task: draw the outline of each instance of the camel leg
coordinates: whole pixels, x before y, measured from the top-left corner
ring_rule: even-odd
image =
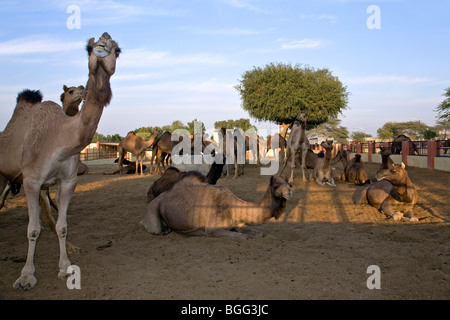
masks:
[[[62,279],[66,278],[67,274],[67,269],[71,264],[68,258],[67,253],[67,247],[66,243],[68,231],[67,228],[67,213],[68,207],[74,191],[76,187],[78,178],[75,171],[75,176],[70,178],[66,180],[62,180],[60,184],[58,203],[58,217],[55,228],[59,241],[60,254],[59,265],[59,269],[58,278]]]
[[[206,236],[219,237],[230,237],[235,238],[248,239],[250,236],[247,234],[242,233],[240,232],[232,231],[224,229],[220,229],[209,228],[205,229]]]
[[[140,221],[140,224],[143,225],[148,232],[155,235],[159,235],[163,234],[163,228],[162,219],[160,214],[159,207],[160,197],[156,197],[146,206],[143,220]]]
[[[40,194],[41,217],[44,223],[52,229],[52,231],[56,233],[56,224],[54,219],[52,215],[51,214],[51,208],[50,206],[52,201],[50,197],[49,190],[48,188],[44,188],[46,189],[41,189]],[[66,241],[66,243],[67,251],[71,254],[79,253],[80,252],[80,248],[73,245],[68,241]],[[55,204],[54,208],[57,210],[57,206]]]
[[[2,209],[4,205],[6,198],[10,191],[11,187],[11,183],[9,181],[4,188],[0,199],[0,209]]]
[[[380,210],[386,214],[394,219],[394,221],[401,221],[403,217],[403,214],[399,212],[394,211],[390,203],[390,198],[388,198],[382,202],[380,206]]]
[[[287,165],[287,163],[290,157],[290,149],[287,149],[286,156],[284,159],[284,163],[281,171],[279,175],[281,175],[282,174],[284,170]]]
[[[23,184],[27,200],[29,220],[27,230],[28,246],[28,250],[26,262],[21,272],[21,275],[12,286],[16,289],[30,290],[36,285],[37,281],[35,275],[34,256],[36,245],[41,229],[39,218],[39,210],[40,212],[39,202],[40,184],[25,179]]]
[[[306,175],[308,172],[308,170],[306,166],[306,161],[307,149],[303,149],[302,152],[302,169],[303,181],[307,181]]]

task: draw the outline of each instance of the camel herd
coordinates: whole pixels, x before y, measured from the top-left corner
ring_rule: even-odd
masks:
[[[412,210],[418,199],[417,191],[409,178],[404,165],[394,165],[387,150],[381,150],[383,162],[376,174],[377,180],[371,184],[359,155],[349,161],[347,151],[341,150],[332,159],[333,141],[325,141],[321,144],[324,150],[316,154],[310,148],[306,133],[307,114],[301,113],[293,121],[287,142],[279,135],[274,137],[275,146],[286,147],[286,156],[280,172],[269,177],[266,191],[260,202],[254,203],[242,200],[228,189],[215,184],[222,175],[231,176],[229,165],[235,163],[234,179],[243,174],[242,153],[247,151],[254,142],[248,137],[241,139],[236,135],[230,140],[224,138],[231,133],[223,131],[222,147],[231,153],[216,155],[206,175],[196,171],[184,171],[164,165],[176,144],[169,133],[154,132],[147,142],[130,131],[119,147],[118,172],[123,173],[124,156],[127,151],[135,154],[136,162],[127,169],[143,175],[143,158],[145,150],[153,144],[152,162],[156,157],[156,169],[162,176],[148,188],[147,202],[141,223],[148,232],[160,235],[174,231],[186,234],[241,238],[262,237],[261,233],[249,226],[261,224],[273,218],[278,219],[282,214],[292,193],[295,168],[301,168],[304,181],[313,180],[321,186],[335,186],[331,166],[342,160],[345,169],[339,179],[358,184],[369,183],[362,193],[359,204],[368,204],[390,216],[396,221],[406,218],[417,222]],[[28,254],[20,276],[12,285],[15,289],[31,290],[36,284],[34,257],[37,242],[41,229],[40,218],[57,233],[60,254],[58,278],[67,278],[70,264],[68,253],[75,252],[79,249],[67,242],[68,227],[66,217],[69,204],[78,181],[78,176],[87,172],[87,168],[79,159],[79,152],[91,142],[105,106],[109,105],[112,95],[109,78],[115,73],[116,61],[120,53],[118,45],[106,32],[96,41],[92,37],[87,44],[89,74],[86,87],[64,87],[61,97],[62,107],[52,101],[42,101],[42,95],[39,91],[25,90],[18,95],[14,113],[0,137],[0,210],[9,192],[17,193],[22,185],[27,199],[29,220],[27,230]],[[211,145],[202,141],[200,146],[191,144],[190,149],[213,154]],[[48,189],[55,184],[57,190],[55,200],[50,199]],[[50,213],[50,205],[59,212],[56,223]],[[291,170],[289,180],[281,174],[289,164]],[[83,102],[81,111],[78,106]]]

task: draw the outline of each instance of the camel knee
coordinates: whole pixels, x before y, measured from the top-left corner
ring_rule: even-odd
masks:
[[[56,231],[58,238],[63,239],[67,237],[67,224],[59,225],[57,223],[55,230],[56,228]]]
[[[39,237],[40,233],[40,226],[36,226],[35,228],[31,228],[28,232],[27,237],[28,235],[28,240],[31,241],[36,242]]]

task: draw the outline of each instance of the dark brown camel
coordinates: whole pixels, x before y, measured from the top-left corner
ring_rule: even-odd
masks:
[[[392,154],[400,154],[402,150],[402,142],[407,141],[411,142],[413,149],[413,154],[419,155],[418,149],[415,143],[413,143],[409,137],[403,134],[401,134],[394,139],[391,146],[391,150]]]
[[[396,221],[400,221],[404,217],[408,218],[411,221],[419,221],[413,214],[413,210],[418,201],[419,197],[416,189],[408,175],[404,163],[397,165],[392,165],[390,169],[383,171],[383,175],[380,180],[365,188],[356,204],[369,204],[381,212],[392,218]]]

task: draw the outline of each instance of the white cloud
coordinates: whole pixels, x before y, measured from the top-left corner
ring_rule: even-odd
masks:
[[[13,55],[28,54],[51,53],[69,51],[74,50],[78,50],[85,46],[85,42],[70,42],[56,39],[45,36],[30,36],[28,37],[18,38],[0,43],[0,55]]]
[[[336,16],[323,13],[324,14],[304,14],[300,15],[300,19],[316,20],[321,21],[325,21],[330,24],[334,24],[338,22],[338,17]]]
[[[321,40],[307,39],[308,38],[301,40],[294,40],[288,41],[284,39],[280,38],[282,39],[278,39],[278,43],[279,42],[283,43],[281,44],[283,49],[308,49],[315,48],[321,45],[322,41]]]

